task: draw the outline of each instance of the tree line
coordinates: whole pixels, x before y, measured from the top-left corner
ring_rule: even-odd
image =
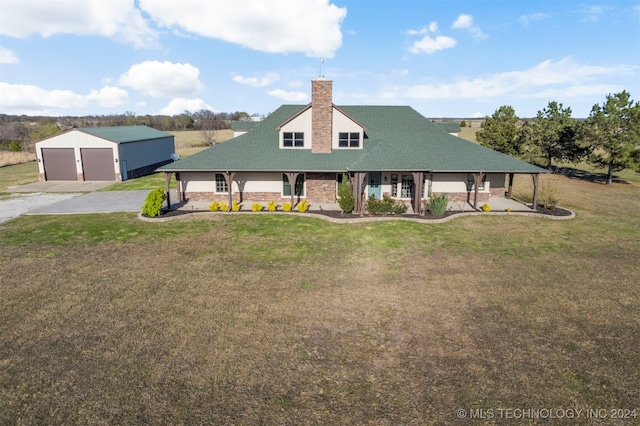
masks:
[[[0,148],[17,151],[25,149],[34,142],[74,128],[85,127],[98,127],[144,125],[163,131],[194,130],[201,131],[206,141],[212,144],[215,130],[230,129],[232,121],[247,121],[252,119],[246,112],[218,113],[203,109],[195,112],[186,111],[175,116],[149,115],[138,116],[132,112],[121,114],[76,117],[72,116],[58,117],[15,115],[0,114]]]
[[[611,184],[614,173],[630,167],[640,173],[640,103],[632,100],[628,92],[622,92],[608,95],[602,104],[595,104],[587,118],[582,121],[571,117],[572,110],[555,101],[550,101],[546,107],[538,112],[535,118],[520,120],[511,106],[504,105],[497,109],[492,116],[485,117],[480,129],[476,134],[477,141],[484,146],[550,169],[559,162],[578,162],[584,160],[595,167],[607,169],[607,184]]]

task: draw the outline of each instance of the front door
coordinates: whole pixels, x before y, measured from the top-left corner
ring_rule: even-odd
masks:
[[[368,172],[368,196],[374,195],[378,199],[382,199],[381,188],[381,172]]]

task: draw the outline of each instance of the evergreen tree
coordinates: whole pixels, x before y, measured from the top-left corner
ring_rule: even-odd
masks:
[[[481,125],[481,129],[476,134],[476,140],[482,145],[497,151],[510,155],[518,155],[520,152],[520,141],[518,137],[518,130],[517,126],[518,118],[515,114],[515,110],[510,106],[502,106],[490,117],[486,116]]]
[[[635,167],[638,171],[640,167],[640,103],[631,101],[629,92],[623,92],[607,96],[605,103],[601,106],[597,104],[593,106],[590,115],[585,122],[583,133],[584,139],[592,145],[593,153],[589,159],[590,163],[597,167],[607,168],[607,184],[611,185],[614,172],[620,171],[627,167]]]

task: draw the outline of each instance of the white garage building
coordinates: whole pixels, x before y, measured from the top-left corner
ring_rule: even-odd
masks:
[[[111,127],[77,128],[35,143],[39,172],[39,180],[121,181],[153,173],[155,169],[173,161],[170,156],[174,153],[174,135],[145,126],[119,126]]]

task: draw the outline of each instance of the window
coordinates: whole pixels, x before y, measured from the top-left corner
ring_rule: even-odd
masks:
[[[216,193],[227,193],[229,192],[227,183],[223,174],[217,173],[215,175],[216,189]]]
[[[293,195],[300,196],[304,196],[304,186],[305,178],[303,174],[299,174],[297,177],[295,187],[295,194]],[[291,186],[285,174],[282,175],[283,183],[283,196],[291,196]]]
[[[473,174],[468,174],[467,177],[467,190],[470,191],[474,191],[475,189],[474,182],[474,178]],[[485,184],[487,175],[485,174],[484,174],[481,182],[478,189],[480,190],[484,190],[485,188]]]
[[[304,147],[304,132],[283,132],[283,147]]]
[[[391,197],[397,197],[397,193],[398,175],[396,174],[392,174],[391,177]]]
[[[402,175],[401,182],[401,198],[413,198],[413,194],[414,186],[413,177],[410,175]]]
[[[356,132],[350,132],[352,133],[344,132],[339,132],[339,147],[344,148],[350,147],[355,148],[359,147],[360,143],[360,134]]]

